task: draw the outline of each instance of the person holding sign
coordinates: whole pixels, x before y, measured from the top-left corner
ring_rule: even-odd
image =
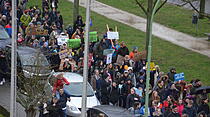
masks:
[[[129,51],[125,44],[126,43],[122,41],[120,45],[120,47],[117,54],[117,63],[122,64],[123,60],[126,55],[129,55]]]

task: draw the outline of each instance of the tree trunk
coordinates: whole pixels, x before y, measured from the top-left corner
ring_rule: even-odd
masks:
[[[205,0],[200,0],[200,12],[199,17],[200,19],[204,18],[205,10]]]
[[[26,114],[26,117],[36,117],[36,109],[28,109],[30,110],[25,110]]]
[[[73,12],[73,25],[74,23],[77,19],[77,17],[79,14],[79,0],[74,0],[74,4],[73,7],[74,5]]]

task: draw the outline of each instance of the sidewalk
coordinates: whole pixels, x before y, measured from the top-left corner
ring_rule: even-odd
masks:
[[[166,27],[162,25],[157,23],[153,23],[153,35],[159,37],[159,38],[170,42],[180,46],[207,56],[210,57],[210,42],[206,41],[207,40],[197,39],[197,38],[177,31]],[[143,18],[124,11],[117,9],[99,2],[94,0],[94,1],[91,6],[91,10],[110,19],[117,21],[130,26],[139,30],[146,32],[146,19]],[[84,7],[85,7],[85,4],[79,4]],[[69,0],[67,1],[73,2],[73,0]]]
[[[0,86],[0,100],[1,98],[0,102],[0,105],[5,108],[9,113],[10,111],[10,83],[6,82],[7,83],[2,86]],[[17,107],[16,106],[16,110],[17,108],[16,113],[17,111],[16,115],[17,113],[16,117],[25,117],[26,115],[23,107],[18,103],[16,103]]]

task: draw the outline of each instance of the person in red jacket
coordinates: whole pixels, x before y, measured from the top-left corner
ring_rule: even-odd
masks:
[[[55,96],[56,94],[57,99],[60,99],[60,96],[58,91],[60,91],[58,90],[64,88],[64,90],[64,94],[65,93],[68,95],[70,95],[69,91],[65,89],[64,87],[64,85],[68,85],[71,83],[69,82],[68,81],[63,75],[63,73],[59,73],[61,74],[56,75],[57,80],[54,82],[53,89],[53,96]]]

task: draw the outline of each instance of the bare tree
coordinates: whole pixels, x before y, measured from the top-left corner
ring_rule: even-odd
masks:
[[[199,12],[199,18],[201,19],[205,17],[210,18],[210,16],[208,16],[205,12],[205,0],[181,0],[186,3],[182,4],[184,5],[189,4],[198,14]],[[199,8],[200,6],[200,9],[196,8],[193,4],[193,2],[196,2],[194,1],[199,1],[200,3]]]
[[[147,17],[147,23],[146,38],[146,45],[145,50],[147,50],[147,53],[148,51],[148,47],[149,41],[148,40],[150,31],[151,31],[149,27],[150,27],[151,24],[150,24],[149,20],[151,19],[151,15],[155,5],[156,4],[158,0],[148,0],[148,5],[146,9],[144,4],[143,6],[143,2],[140,0],[135,0],[136,3],[141,9]],[[156,9],[155,14],[166,4],[168,0],[164,0],[159,6],[159,7]]]

